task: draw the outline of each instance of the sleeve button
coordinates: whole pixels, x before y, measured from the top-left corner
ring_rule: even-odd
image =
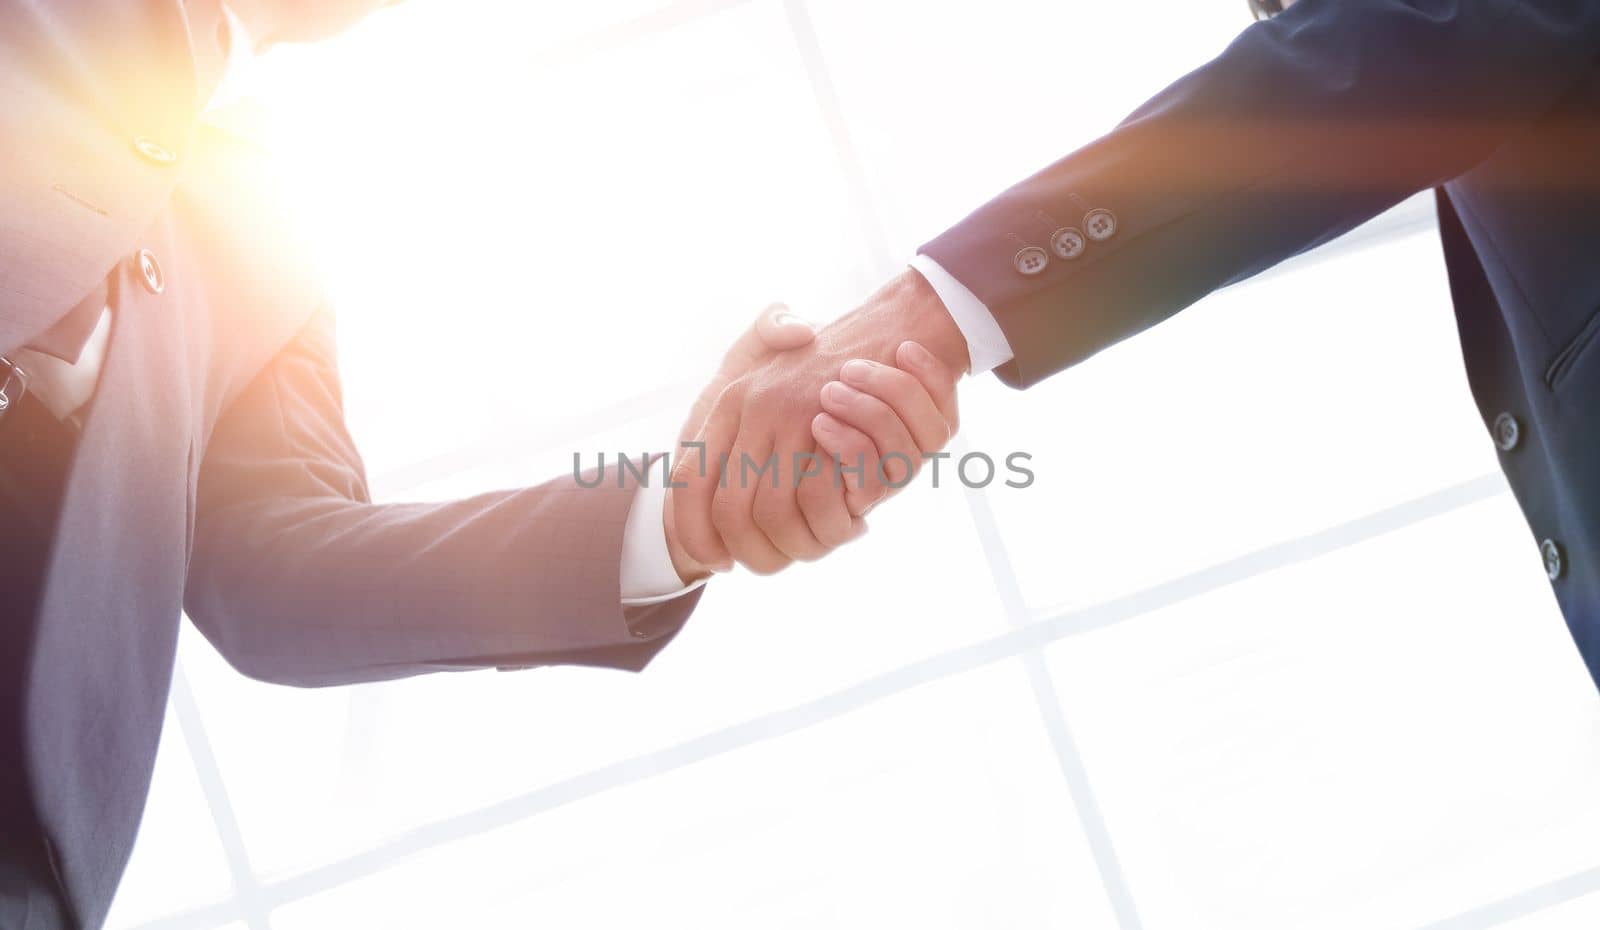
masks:
[[[133,146],[138,153],[150,162],[160,165],[173,165],[177,160],[177,153],[170,148],[147,137],[139,136],[132,140]]]
[[[1062,227],[1053,233],[1050,240],[1051,250],[1059,257],[1065,260],[1073,260],[1082,255],[1086,248],[1086,240],[1082,232],[1073,227]]]
[[[1507,412],[1502,412],[1495,417],[1492,426],[1492,433],[1497,446],[1501,451],[1510,452],[1517,448],[1521,439],[1521,431],[1520,422],[1517,417]]]
[[[1017,252],[1014,257],[1014,266],[1019,273],[1025,276],[1034,276],[1044,272],[1049,262],[1049,257],[1044,249],[1036,246],[1028,246]]]
[[[1546,569],[1548,578],[1553,581],[1559,579],[1564,573],[1564,553],[1561,545],[1552,539],[1544,539],[1540,547],[1541,555]]]
[[[136,259],[142,283],[148,292],[155,295],[161,294],[164,290],[164,274],[153,253],[148,249],[142,249],[137,254]]]
[[[1089,238],[1098,242],[1107,240],[1114,236],[1118,227],[1118,220],[1111,211],[1101,208],[1089,211],[1084,218],[1084,228]]]

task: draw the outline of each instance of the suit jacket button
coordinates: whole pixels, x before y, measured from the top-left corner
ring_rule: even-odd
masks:
[[[1541,543],[1540,550],[1549,579],[1553,581],[1559,579],[1564,573],[1564,552],[1562,546],[1552,539],[1546,539]]]
[[[1495,417],[1492,426],[1492,433],[1499,450],[1509,452],[1517,448],[1521,439],[1521,431],[1520,422],[1516,416],[1506,412],[1502,412]]]
[[[150,294],[160,295],[164,290],[164,274],[153,253],[147,249],[142,249],[137,254],[137,263],[143,285]]]
[[[1046,268],[1049,262],[1049,257],[1044,249],[1036,246],[1028,246],[1017,252],[1014,257],[1014,266],[1018,272],[1026,276],[1032,276],[1042,273]]]
[[[133,147],[139,154],[152,163],[165,166],[174,164],[177,160],[177,153],[166,146],[146,137],[140,136],[132,140]]]
[[[1059,257],[1065,260],[1072,260],[1082,255],[1086,248],[1086,240],[1083,234],[1078,229],[1071,227],[1062,227],[1053,233],[1050,240],[1051,250]]]
[[[1118,227],[1118,220],[1111,211],[1101,208],[1097,208],[1086,214],[1083,223],[1085,231],[1090,239],[1098,242],[1107,240],[1114,236]]]

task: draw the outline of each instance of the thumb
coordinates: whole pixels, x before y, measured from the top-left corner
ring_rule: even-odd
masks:
[[[808,345],[814,340],[816,333],[814,325],[795,314],[785,304],[777,303],[769,306],[758,316],[755,326],[756,333],[767,349],[774,351],[782,351]]]
[[[802,347],[815,339],[815,329],[811,323],[794,314],[784,303],[774,303],[765,308],[758,316],[753,326],[743,334],[726,353],[721,367],[724,372],[736,375],[751,367],[768,353]]]

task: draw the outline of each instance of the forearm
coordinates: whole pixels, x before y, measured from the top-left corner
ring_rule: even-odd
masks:
[[[186,607],[197,625],[237,667],[258,678],[297,684],[322,684],[396,677],[445,668],[560,663],[611,647],[640,645],[639,629],[655,630],[654,639],[676,630],[638,623],[641,615],[688,609],[672,604],[626,613],[619,594],[618,572],[624,523],[634,488],[616,486],[614,479],[587,489],[567,478],[535,488],[495,493],[443,504],[369,504],[327,496],[251,499],[210,510],[198,523]]]
[[[624,531],[637,488],[637,473],[610,463],[612,470],[444,503],[371,504],[361,459],[343,421],[330,315],[319,313],[232,402],[202,449],[185,605],[191,618],[229,660],[253,677],[296,684],[326,684],[394,677],[443,668],[576,662],[638,667],[676,631],[696,601],[692,595],[663,605],[626,611],[619,590]]]

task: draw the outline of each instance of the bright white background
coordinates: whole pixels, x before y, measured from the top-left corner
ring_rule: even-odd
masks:
[[[1462,376],[1429,202],[1414,199],[1342,241],[1229,292],[1024,394],[982,377],[964,386],[962,448],[1031,451],[1038,483],[1025,490],[917,486],[875,517],[873,535],[830,560],[770,579],[718,579],[686,631],[643,675],[568,669],[460,674],[350,689],[298,691],[244,680],[187,629],[152,797],[110,925],[116,928],[752,927],[1187,928],[1573,928],[1600,922],[1600,704],[1574,652]],[[969,207],[1105,129],[1166,81],[1217,52],[1248,19],[1238,0],[914,2],[910,0],[638,0],[577,4],[412,0],[332,43],[270,54],[245,81],[337,300],[349,413],[381,499],[439,498],[564,474],[574,454],[664,447],[708,365],[763,304],[778,298],[821,320],[842,312]]]

